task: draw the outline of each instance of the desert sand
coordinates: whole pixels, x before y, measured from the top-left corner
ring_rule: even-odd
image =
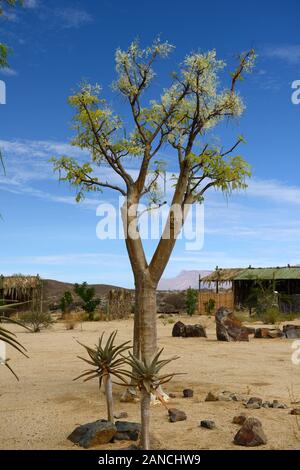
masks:
[[[165,358],[177,354],[181,358],[167,367],[168,371],[185,372],[185,376],[177,376],[166,387],[166,391],[176,393],[176,398],[170,400],[170,406],[184,410],[188,417],[187,421],[169,424],[165,408],[159,404],[152,407],[152,431],[161,449],[243,449],[232,444],[233,438],[239,427],[231,422],[236,414],[245,411],[247,415],[260,419],[269,443],[259,449],[300,449],[300,433],[296,417],[289,414],[290,409],[271,409],[245,410],[241,402],[203,402],[208,391],[219,392],[226,390],[249,396],[257,396],[267,400],[279,399],[291,407],[291,390],[296,401],[300,401],[300,366],[293,365],[291,358],[293,341],[284,339],[250,339],[249,343],[225,343],[216,341],[214,320],[200,318],[207,326],[208,338],[172,338],[171,333],[173,325],[162,319],[158,319],[159,346],[165,347]],[[77,425],[82,424],[106,417],[105,394],[99,390],[97,380],[86,383],[72,381],[85,367],[85,363],[76,357],[86,353],[76,340],[88,345],[94,345],[103,331],[109,333],[118,328],[118,341],[131,340],[133,323],[131,319],[123,321],[84,323],[82,332],[79,324],[75,330],[67,331],[62,323],[58,323],[52,328],[37,334],[26,333],[16,326],[9,327],[18,334],[19,341],[27,348],[30,358],[26,359],[13,350],[9,349],[10,362],[20,379],[20,383],[16,381],[6,367],[0,367],[0,449],[74,449],[67,437]],[[139,421],[139,404],[120,403],[119,398],[123,387],[114,386],[115,412],[127,411],[129,421]],[[204,419],[214,420],[217,426],[216,430],[207,430],[199,427],[199,422]],[[183,388],[193,388],[194,398],[182,398]],[[99,449],[119,448],[128,446],[128,441],[118,444],[99,447]],[[194,317],[191,322],[198,323],[200,317]]]

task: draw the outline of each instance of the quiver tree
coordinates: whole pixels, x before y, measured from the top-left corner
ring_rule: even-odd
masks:
[[[124,196],[122,215],[126,245],[134,277],[136,298],[134,333],[134,355],[149,361],[157,351],[156,314],[156,288],[168,262],[191,205],[203,202],[206,193],[211,187],[226,192],[246,187],[245,178],[250,176],[249,165],[235,152],[244,139],[239,136],[228,150],[210,144],[210,131],[223,121],[237,118],[242,115],[244,108],[242,100],[236,89],[236,85],[253,66],[254,50],[240,55],[237,67],[232,73],[227,88],[221,89],[219,85],[219,73],[225,68],[225,62],[217,59],[215,50],[204,53],[193,53],[186,56],[178,71],[172,74],[170,86],[156,100],[148,101],[144,95],[155,79],[154,66],[158,59],[167,57],[174,47],[156,40],[149,48],[141,49],[137,40],[125,51],[118,49],[116,53],[116,64],[117,78],[113,85],[114,89],[123,96],[128,105],[133,124],[131,129],[126,128],[129,120],[115,114],[105,99],[99,86],[83,85],[78,92],[69,98],[70,105],[75,109],[74,122],[75,135],[72,144],[89,152],[90,158],[83,161],[66,156],[54,160],[54,169],[59,172],[60,179],[68,182],[77,188],[77,201],[81,200],[87,192],[111,189]],[[147,198],[153,203],[151,207],[159,207],[162,203],[158,196],[160,177],[165,169],[159,155],[160,149],[169,150],[172,160],[170,169],[173,173],[173,192],[171,206],[163,232],[151,259],[147,260],[139,231],[139,203]],[[128,160],[132,161],[133,156],[138,166],[138,173],[129,171],[126,165]],[[111,169],[111,177],[106,177],[105,167]],[[174,206],[181,209],[180,216]]]
[[[85,348],[89,356],[89,359],[77,356],[93,368],[85,371],[74,380],[84,378],[84,383],[96,377],[99,381],[99,388],[101,388],[103,381],[104,383],[107,407],[107,420],[114,423],[113,401],[112,386],[112,379],[116,378],[126,385],[126,381],[125,377],[129,377],[129,372],[122,367],[126,364],[126,359],[121,355],[131,348],[129,345],[130,341],[125,342],[118,346],[114,345],[114,341],[118,331],[114,331],[109,337],[104,347],[102,344],[104,333],[100,337],[98,345],[96,345],[94,349],[84,345],[79,342],[78,343]]]
[[[141,445],[142,449],[149,450],[150,448],[150,406],[151,394],[156,395],[163,403],[163,398],[161,397],[159,389],[160,389],[162,385],[170,381],[174,376],[179,374],[174,373],[162,374],[160,373],[163,368],[172,361],[178,359],[178,357],[174,357],[169,359],[161,360],[160,357],[163,351],[163,348],[150,360],[147,359],[141,360],[129,353],[129,357],[126,362],[131,366],[132,373],[130,375],[133,385],[137,386],[141,392],[141,423],[142,427],[141,432]]]

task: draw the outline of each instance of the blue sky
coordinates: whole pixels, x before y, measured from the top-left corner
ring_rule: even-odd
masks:
[[[253,176],[247,191],[227,198],[212,191],[205,202],[205,237],[203,249],[196,252],[187,251],[183,242],[179,241],[165,273],[168,278],[183,270],[238,266],[272,266],[300,263],[299,235],[300,227],[299,138],[300,107],[291,103],[292,81],[300,79],[299,1],[253,1],[246,7],[242,2],[156,1],[149,2],[96,0],[75,1],[27,0],[25,10],[10,11],[0,22],[0,40],[12,46],[11,69],[2,71],[0,78],[7,85],[7,105],[0,105],[0,146],[5,157],[7,175],[0,174],[0,211],[3,218],[0,222],[0,273],[7,274],[18,272],[39,274],[44,277],[68,281],[85,281],[132,286],[132,278],[123,240],[105,241],[96,238],[96,226],[99,219],[96,215],[97,202],[116,201],[112,193],[101,194],[96,201],[90,197],[81,205],[74,203],[74,190],[57,180],[48,161],[50,157],[67,153],[77,155],[68,145],[72,135],[70,124],[72,113],[66,98],[82,79],[101,84],[110,103],[127,118],[127,112],[121,99],[111,91],[110,85],[114,78],[114,52],[117,47],[125,48],[137,36],[146,46],[159,34],[177,47],[170,59],[159,64],[153,93],[157,95],[168,82],[168,75],[189,51],[216,49],[219,57],[224,59],[232,66],[237,53],[254,47],[259,55],[255,70],[239,87],[248,109],[239,121],[214,131],[222,141],[230,144],[238,134],[243,134],[247,141],[242,153],[252,166]],[[149,254],[154,244],[149,242],[145,244]],[[165,148],[161,156],[171,157]]]

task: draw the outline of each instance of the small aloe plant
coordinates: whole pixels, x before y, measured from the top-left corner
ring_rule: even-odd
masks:
[[[161,349],[150,361],[144,360],[140,360],[130,353],[126,361],[131,367],[132,371],[129,375],[133,382],[141,391],[141,422],[142,426],[141,435],[141,445],[144,450],[150,450],[150,410],[151,394],[155,394],[164,405],[164,402],[159,390],[162,385],[168,382],[176,375],[181,375],[178,373],[160,374],[161,369],[174,360],[180,358],[177,356],[164,360],[160,359],[162,353],[164,349]]]
[[[85,371],[73,380],[77,380],[84,377],[84,382],[88,381],[95,378],[99,379],[99,389],[104,381],[107,406],[107,413],[108,421],[114,423],[113,401],[112,388],[112,377],[115,377],[120,380],[123,384],[127,384],[125,376],[129,377],[130,375],[127,370],[123,369],[123,365],[126,364],[127,359],[121,355],[132,347],[129,345],[130,341],[125,342],[118,346],[114,345],[114,342],[118,331],[114,331],[109,337],[105,345],[103,347],[102,345],[104,333],[100,337],[98,345],[93,349],[79,342],[78,343],[86,349],[90,359],[86,359],[80,356],[77,356],[93,368]]]

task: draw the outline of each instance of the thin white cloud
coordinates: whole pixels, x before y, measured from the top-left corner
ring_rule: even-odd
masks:
[[[263,55],[267,57],[282,60],[288,63],[293,65],[298,64],[300,63],[300,44],[295,44],[297,45],[291,45],[271,46],[267,47],[263,52]]]
[[[30,9],[35,9],[39,7],[40,5],[40,4],[39,0],[23,0],[24,7]]]
[[[63,27],[68,28],[78,28],[82,26],[86,25],[92,22],[93,18],[90,13],[82,9],[70,7],[71,8],[62,8],[54,10],[54,14],[62,21]]]
[[[8,77],[17,76],[18,74],[19,73],[15,70],[11,68],[7,67],[3,68],[1,68],[0,71],[1,75],[7,76]]]

